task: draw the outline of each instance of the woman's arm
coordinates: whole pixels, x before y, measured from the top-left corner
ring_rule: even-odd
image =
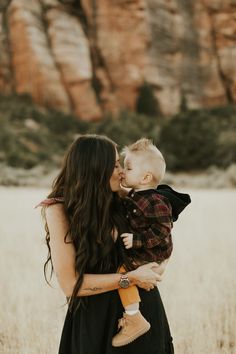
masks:
[[[46,208],[46,219],[50,235],[50,240],[51,254],[54,270],[61,288],[65,295],[68,297],[72,296],[73,289],[77,279],[75,268],[75,257],[76,255],[74,247],[72,243],[65,243],[64,239],[69,227],[68,220],[65,214],[63,204],[54,204]],[[118,283],[120,279],[120,274],[85,274],[81,288],[78,293],[78,296],[88,296],[98,294],[117,289],[119,288]],[[152,270],[151,268],[158,265],[155,263],[151,263],[140,267],[133,271],[126,273],[132,284],[135,284],[143,288],[147,289],[151,288],[157,284],[157,282],[161,280],[161,276]],[[67,239],[69,242],[69,234]]]

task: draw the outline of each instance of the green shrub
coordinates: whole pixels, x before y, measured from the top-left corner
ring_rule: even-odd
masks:
[[[156,142],[158,139],[160,128],[158,122],[158,118],[146,116],[132,112],[122,111],[116,118],[108,117],[102,121],[91,126],[90,131],[97,134],[103,134],[108,136],[116,142],[122,147],[133,142],[141,137],[146,137],[152,139]]]
[[[161,130],[160,137],[160,144],[170,170],[202,170],[211,165],[222,167],[226,167],[236,160],[236,112],[234,107],[226,107],[224,108],[217,108],[210,110],[198,110],[190,111],[177,115],[170,120],[166,121]],[[230,140],[226,137],[230,134],[231,138]]]
[[[141,88],[137,102],[136,109],[138,113],[143,114],[147,116],[156,117],[154,116],[160,115],[160,111],[159,107],[158,102],[155,96],[152,88],[149,84],[145,83],[144,84]]]
[[[39,164],[46,164],[50,163],[52,168],[57,166],[68,145],[72,142],[75,134],[84,134],[87,130],[88,123],[79,120],[72,116],[51,110],[47,111],[33,104],[30,98],[26,96],[18,96],[14,95],[9,97],[0,96],[0,158],[3,156],[7,164],[14,167],[21,167],[29,169]],[[25,123],[29,120],[34,123],[35,128],[31,128]]]

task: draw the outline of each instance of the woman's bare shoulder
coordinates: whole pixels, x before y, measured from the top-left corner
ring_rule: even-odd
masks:
[[[45,209],[45,214],[46,220],[49,226],[50,225],[54,224],[68,226],[68,220],[65,212],[64,205],[60,203],[56,203],[51,205],[46,208]]]
[[[51,239],[58,240],[64,240],[65,235],[68,233],[69,227],[69,221],[65,211],[64,206],[63,204],[58,203],[47,207],[45,210],[45,217],[49,230]]]
[[[45,209],[45,215],[48,216],[52,217],[55,216],[55,217],[59,215],[59,216],[63,216],[65,215],[65,211],[64,206],[62,203],[56,203],[54,204],[48,205]]]

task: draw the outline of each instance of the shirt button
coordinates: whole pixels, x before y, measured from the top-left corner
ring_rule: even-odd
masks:
[[[135,209],[133,209],[133,213],[136,213],[138,211]]]
[[[134,197],[134,194],[132,192],[131,197]]]
[[[127,213],[126,218],[129,218],[129,215]]]

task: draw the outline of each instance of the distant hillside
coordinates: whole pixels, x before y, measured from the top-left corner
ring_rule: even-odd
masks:
[[[125,110],[156,114],[160,112],[165,115],[177,114],[183,104],[189,109],[206,108],[236,103],[236,33],[235,26],[236,6],[235,1],[199,0],[173,0],[169,1],[157,0],[112,1],[108,0],[87,1],[70,0],[1,0],[0,7],[0,94],[29,94],[36,103],[44,107],[56,109],[66,114],[72,114],[84,120],[100,120],[106,112],[115,113]],[[151,107],[146,105],[146,96],[151,100]]]

